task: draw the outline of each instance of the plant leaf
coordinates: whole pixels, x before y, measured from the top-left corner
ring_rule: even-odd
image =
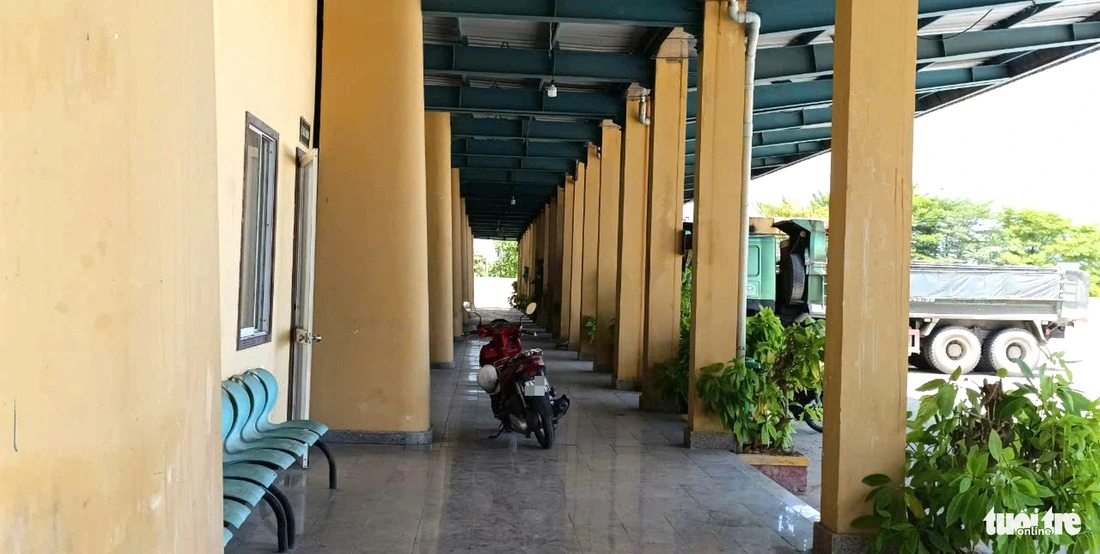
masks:
[[[988,445],[989,451],[994,460],[1003,461],[1002,442],[999,435],[995,431],[991,431],[988,440]]]
[[[863,484],[874,487],[878,487],[889,484],[892,482],[891,478],[884,474],[869,474],[861,480]]]
[[[925,392],[933,390],[938,388],[946,384],[946,381],[942,379],[934,379],[925,383],[916,389],[919,392]]]

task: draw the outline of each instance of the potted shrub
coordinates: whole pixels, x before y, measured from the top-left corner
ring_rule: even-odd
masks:
[[[702,368],[695,386],[704,411],[715,416],[733,434],[735,451],[739,452],[746,461],[794,493],[805,490],[808,459],[793,451],[794,424],[797,420],[791,408],[807,411],[810,417],[820,418],[820,406],[799,406],[795,399],[799,393],[810,390],[820,390],[822,382],[824,347],[824,331],[822,323],[810,321],[785,327],[771,310],[766,309],[746,320],[746,339],[747,357]]]
[[[1100,552],[1100,401],[1088,399],[1071,387],[1072,377],[1060,353],[1035,370],[1020,363],[1025,382],[1007,391],[1000,380],[974,389],[958,385],[959,371],[949,378],[930,381],[919,389],[930,393],[922,398],[917,412],[909,415],[906,456],[906,479],[899,483],[884,475],[869,475],[862,481],[872,488],[866,498],[873,506],[872,514],[854,520],[857,527],[876,529],[871,552],[894,551],[905,553],[973,552],[990,549],[999,554],[1031,554]],[[1053,514],[1073,514],[1078,519],[1077,532],[1013,534],[997,532],[997,514],[1028,514],[1042,530]]]

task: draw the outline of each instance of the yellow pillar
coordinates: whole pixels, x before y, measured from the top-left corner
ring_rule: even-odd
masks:
[[[668,409],[655,385],[657,365],[677,359],[680,330],[681,247],[684,182],[689,42],[690,36],[677,28],[664,43],[655,62],[655,84],[652,106],[652,137],[648,199],[645,336],[643,391],[639,404],[643,410]]]
[[[451,204],[452,188],[450,113],[441,112],[425,113],[427,200],[428,262],[429,298],[430,367],[434,369],[449,369],[454,367],[454,307]]]
[[[555,252],[557,237],[557,199],[555,195],[547,206],[545,225],[546,235],[544,252],[543,273],[543,295],[539,302],[540,323],[553,334],[554,320],[554,290],[557,285],[558,275],[555,271]]]
[[[622,141],[619,242],[618,258],[619,263],[617,323],[614,366],[614,381],[618,389],[634,390],[640,387],[644,341],[646,219],[647,208],[649,128],[641,122],[641,100],[639,93],[627,100],[626,118]]]
[[[728,0],[707,0],[704,5],[704,25],[700,63],[692,268],[692,306],[691,315],[689,419],[684,441],[692,448],[730,449],[732,439],[731,431],[723,428],[715,416],[705,414],[697,396],[695,384],[700,368],[736,358],[738,325],[745,319],[738,311],[739,288],[742,205],[748,186],[743,180],[743,149],[745,46],[744,27],[728,16]]]
[[[312,404],[316,418],[334,429],[328,436],[335,441],[430,443],[429,399],[428,266],[421,12],[418,4],[392,0],[372,3],[326,2],[323,59],[327,78],[321,95],[321,141],[325,146],[325,161],[320,167],[321,196],[318,203],[316,273],[316,328],[325,330],[324,345],[314,350]],[[377,55],[394,50],[401,55]]]
[[[598,284],[598,263],[600,186],[601,161],[598,147],[589,144],[588,149],[585,178],[584,211],[582,241],[581,308],[581,324],[580,359],[595,360],[595,344],[589,338],[588,332],[584,330],[585,322],[590,318],[595,318],[597,314],[599,289]]]
[[[564,188],[559,187],[557,191],[554,230],[554,240],[553,263],[552,272],[555,278],[551,307],[553,311],[552,316],[552,335],[559,338],[564,335],[562,321],[562,299],[565,286],[563,266],[566,239],[565,234],[566,221],[565,216],[567,208]]]
[[[474,248],[474,243],[475,237],[472,228],[469,223],[469,218],[467,213],[464,218],[466,221],[466,240],[463,242],[466,249],[466,296],[472,305],[476,307],[476,278],[474,261],[476,256]],[[464,202],[464,214],[465,212],[465,200]]]
[[[617,286],[619,270],[618,259],[621,158],[621,128],[608,120],[602,124],[600,186],[597,276],[597,320],[598,324],[594,370],[611,374],[613,367],[615,338],[613,334],[618,301]]]
[[[0,114],[4,163],[0,165],[0,343],[5,357],[0,374],[0,413],[4,423],[4,446],[0,451],[0,550],[7,552],[221,552],[220,331],[219,301],[218,256],[218,165],[216,149],[214,23],[211,2],[86,3],[73,0],[48,3],[8,2],[1,10]]]
[[[570,348],[579,352],[582,343],[586,340],[581,327],[582,315],[581,302],[583,285],[582,280],[582,271],[584,247],[584,224],[585,216],[586,172],[584,163],[578,163],[577,167],[573,199],[573,214],[571,260],[570,266],[572,287],[570,291],[569,326]]]
[[[871,0],[838,0],[837,9],[832,172],[829,253],[829,283],[825,383],[821,523],[815,527],[815,549],[830,553],[841,540],[833,535],[853,533],[852,520],[870,510],[863,500],[867,488],[859,481],[868,474],[884,473],[900,481],[904,472],[910,236],[912,185],[912,154],[915,82],[917,0],[878,2]],[[867,106],[874,106],[875,118],[866,118]]]
[[[564,199],[562,219],[561,280],[559,331],[559,337],[571,342],[577,340],[571,335],[570,327],[572,319],[573,259],[575,200],[576,180],[571,176],[566,178],[564,190],[559,195]]]
[[[453,265],[452,270],[453,306],[453,334],[457,337],[463,333],[465,321],[465,314],[462,304],[464,299],[463,288],[465,263],[463,259],[464,254],[463,241],[465,235],[462,220],[460,190],[460,170],[456,168],[451,168],[451,190],[450,205],[452,217],[452,239],[451,244]]]

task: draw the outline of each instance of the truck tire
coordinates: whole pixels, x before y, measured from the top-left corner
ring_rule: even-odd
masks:
[[[947,326],[934,331],[926,340],[924,354],[926,359],[932,367],[945,374],[951,374],[957,369],[961,369],[961,374],[966,374],[974,370],[982,356],[982,345],[975,333],[965,327],[955,326]]]
[[[1029,331],[1019,328],[1008,328],[993,333],[986,340],[983,351],[984,363],[995,370],[1002,368],[1006,369],[1010,375],[1017,376],[1022,375],[1016,360],[1022,360],[1029,368],[1033,368],[1039,363],[1040,353],[1038,342]]]
[[[802,255],[798,254],[785,252],[780,261],[780,270],[777,282],[777,297],[780,303],[786,306],[802,302],[805,293],[806,275],[806,270]]]

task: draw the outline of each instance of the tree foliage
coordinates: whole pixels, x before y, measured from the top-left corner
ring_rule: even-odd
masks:
[[[516,278],[518,274],[518,242],[512,241],[493,240],[493,244],[496,255],[496,259],[490,262],[482,254],[475,254],[474,261],[475,275],[482,277],[497,277]]]
[[[1093,225],[1076,225],[1066,218],[1052,212],[1029,209],[1004,208],[996,211],[988,202],[930,196],[915,193],[912,202],[912,258],[916,260],[944,261],[966,263],[1048,266],[1063,262],[1078,262],[1090,275],[1090,292],[1092,296],[1100,296],[1100,227]],[[776,218],[828,218],[829,198],[818,192],[807,205],[785,199],[776,204],[758,203],[758,208],[764,216]]]

